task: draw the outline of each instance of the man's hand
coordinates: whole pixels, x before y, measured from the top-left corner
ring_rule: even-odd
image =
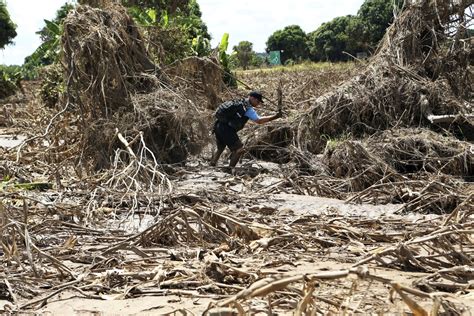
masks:
[[[258,124],[264,124],[268,122],[270,122],[279,118],[283,117],[283,113],[280,109],[276,114],[263,117],[255,121],[254,122]]]

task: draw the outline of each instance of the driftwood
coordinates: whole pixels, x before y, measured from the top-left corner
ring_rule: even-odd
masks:
[[[474,115],[464,115],[466,116],[458,115],[428,115],[427,117],[430,122],[434,124],[441,123],[453,123],[457,121],[466,121],[466,125],[470,123],[468,122],[474,120]]]

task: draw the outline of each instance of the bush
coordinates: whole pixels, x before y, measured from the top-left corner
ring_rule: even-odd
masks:
[[[15,94],[18,90],[20,86],[20,82],[21,78],[20,71],[21,68],[18,66],[6,66],[0,65],[0,99],[2,99]]]
[[[61,68],[58,64],[45,67],[41,70],[43,81],[40,88],[40,97],[44,105],[51,108],[55,107],[59,100],[61,95],[64,91],[64,85]]]

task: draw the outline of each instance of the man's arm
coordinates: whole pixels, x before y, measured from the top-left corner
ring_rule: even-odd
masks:
[[[281,117],[283,117],[282,116],[281,112],[279,112],[274,115],[269,116],[261,117],[257,120],[254,121],[255,123],[260,124],[264,124],[268,122],[272,121]]]
[[[246,115],[254,122],[258,124],[263,124],[274,120],[278,118],[282,117],[282,112],[280,111],[275,114],[276,115],[262,117],[258,116],[258,115],[253,108],[251,108],[247,110]]]

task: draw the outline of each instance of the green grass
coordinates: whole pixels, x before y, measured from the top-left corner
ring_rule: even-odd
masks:
[[[247,70],[235,70],[237,75],[246,74],[257,72],[290,72],[295,71],[293,72],[304,71],[314,71],[330,69],[342,70],[347,69],[351,69],[355,67],[355,62],[342,62],[338,63],[322,62],[314,63],[316,62],[304,62],[304,63],[286,66],[282,65],[282,66],[267,67],[263,68],[259,68]]]

